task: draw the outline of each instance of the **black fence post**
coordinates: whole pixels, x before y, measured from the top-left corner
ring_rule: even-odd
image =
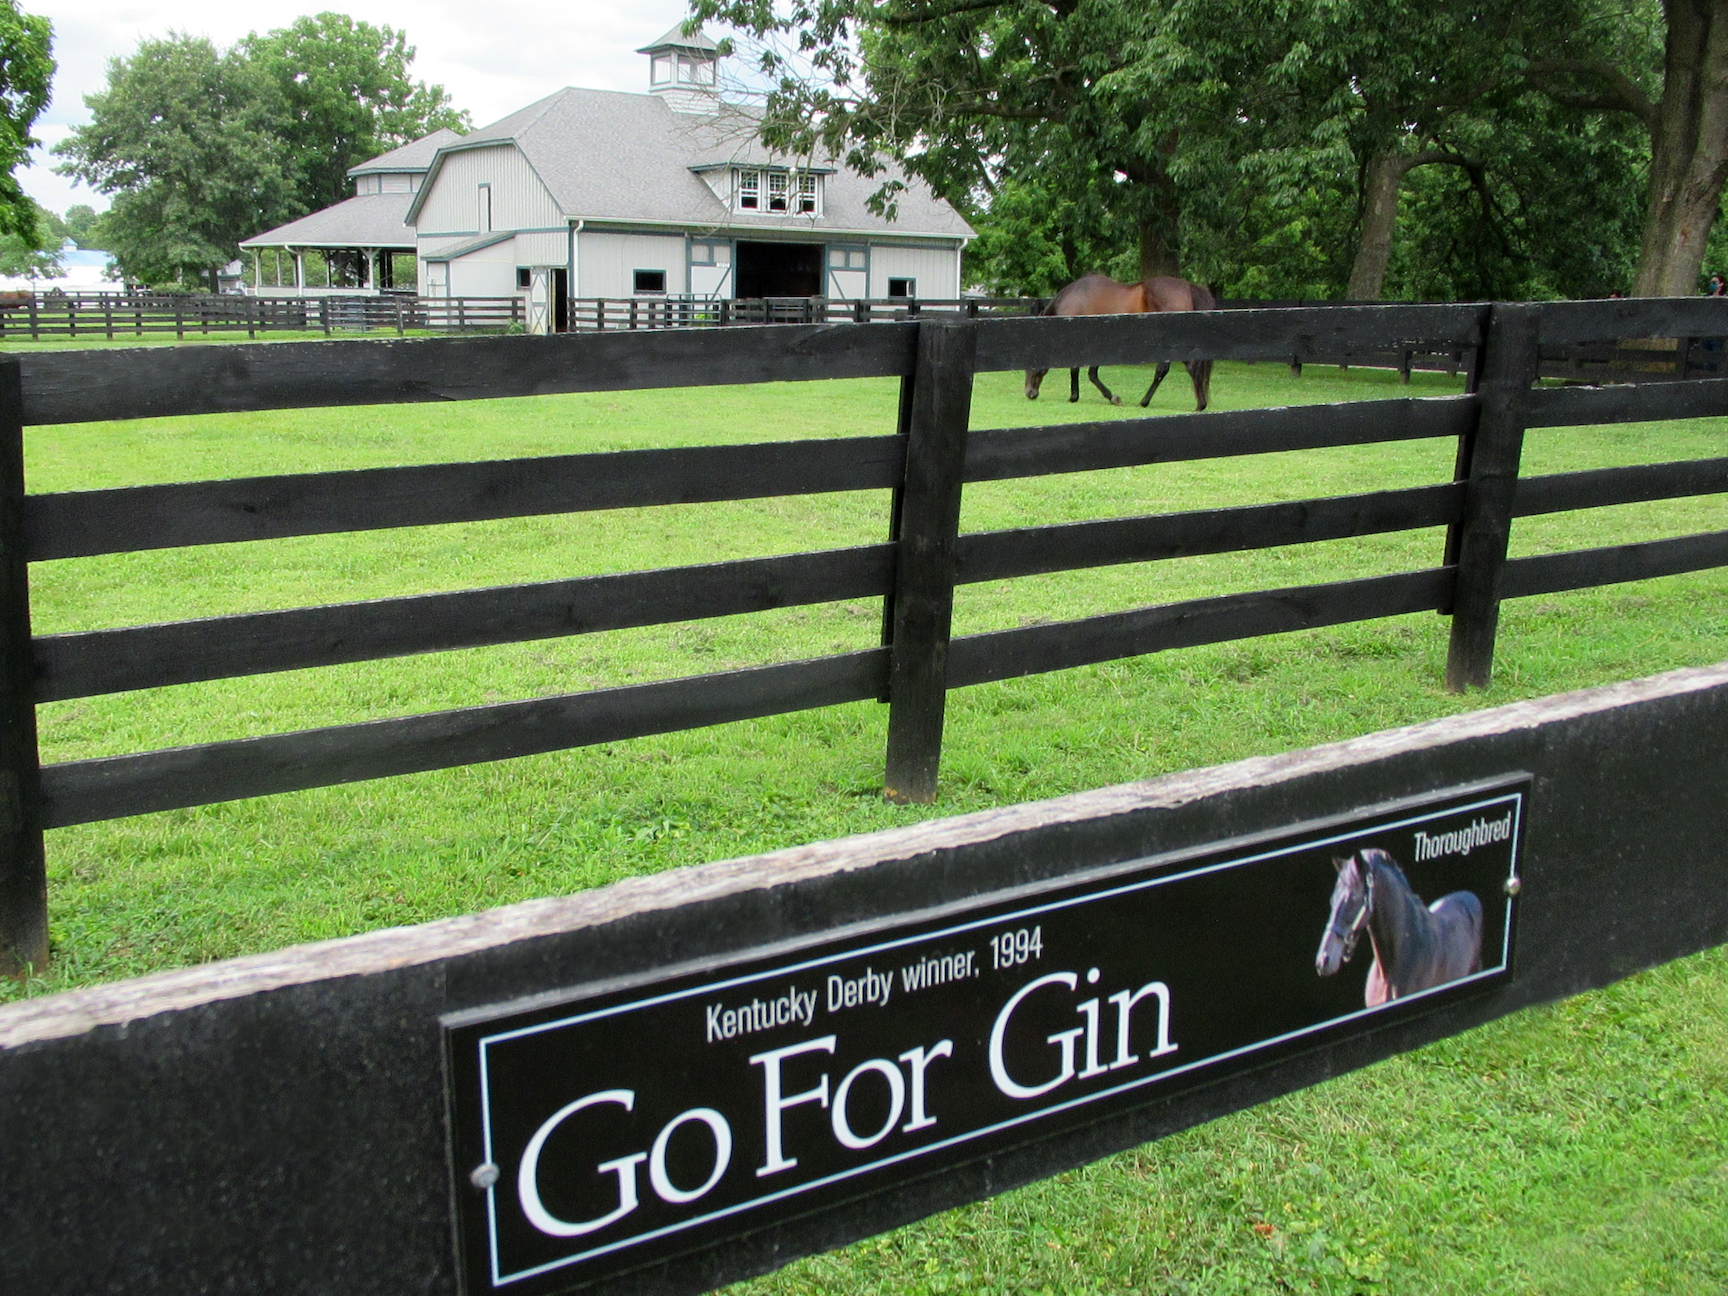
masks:
[[[917,377],[914,372],[901,377],[896,428],[896,434],[904,439],[910,436],[913,400]],[[901,537],[902,516],[905,491],[903,481],[891,490],[888,535],[889,542],[898,543]],[[892,647],[894,642],[895,590],[892,580],[883,600],[880,643],[884,647]],[[879,701],[886,705],[891,700],[886,680]]]
[[[924,323],[920,328],[909,414],[905,466],[901,491],[889,675],[890,706],[884,796],[894,803],[931,803],[936,797],[944,713],[958,531],[977,328],[970,323]]]
[[[31,647],[27,558],[24,547],[24,488],[22,406],[20,368],[16,357],[0,357],[0,974],[15,976],[46,970],[49,949],[44,851],[38,795],[38,756]]]
[[[1524,433],[1526,397],[1538,374],[1540,308],[1529,304],[1495,304],[1490,310],[1477,391],[1480,404],[1475,432],[1460,445],[1460,478],[1466,482],[1462,516],[1449,540],[1447,560],[1456,562],[1446,686],[1451,691],[1487,687],[1490,680],[1499,609],[1499,588],[1506,557]]]

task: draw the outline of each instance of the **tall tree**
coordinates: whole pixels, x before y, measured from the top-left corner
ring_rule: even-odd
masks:
[[[468,117],[451,109],[443,89],[411,80],[407,70],[414,53],[400,33],[326,13],[262,35],[252,34],[226,52],[205,39],[179,35],[144,41],[130,58],[111,60],[107,89],[85,98],[93,117],[54,150],[67,160],[58,169],[115,198],[101,220],[101,238],[129,276],[152,282],[196,282],[215,289],[220,267],[237,256],[239,240],[352,195],[347,169],[355,163],[442,126],[467,128]]]
[[[66,237],[71,238],[80,249],[100,248],[96,232],[100,217],[89,204],[74,204],[68,208],[63,219]]]
[[[465,131],[472,128],[468,113],[454,109],[444,88],[413,79],[409,69],[416,52],[401,31],[354,20],[344,14],[323,12],[261,35],[255,33],[242,40],[238,50],[272,80],[278,92],[280,113],[274,130],[286,146],[297,205],[309,211],[333,204],[353,194],[346,170],[359,162],[441,128]]]
[[[110,60],[107,89],[84,98],[93,118],[54,148],[66,161],[56,169],[114,197],[103,223],[107,243],[128,277],[154,283],[194,283],[216,290],[220,268],[238,255],[238,241],[294,214],[284,145],[274,129],[278,114],[274,84],[237,52],[221,53],[206,39],[171,33],[167,38],[143,41],[131,58]]]
[[[1650,140],[1649,178],[1640,254],[1631,290],[1635,296],[1684,296],[1698,291],[1703,261],[1728,177],[1728,0],[1660,0],[1599,4],[1593,21],[1570,29],[1557,55],[1531,63],[1530,79],[1556,102],[1583,112],[1624,113],[1642,125]]]
[[[49,102],[55,62],[52,57],[52,30],[47,18],[20,13],[14,0],[0,0],[0,234],[15,236],[30,248],[37,247],[36,206],[23,192],[13,172],[38,142],[31,134],[31,127]]]

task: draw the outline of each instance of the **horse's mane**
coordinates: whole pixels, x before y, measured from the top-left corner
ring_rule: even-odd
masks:
[[[1360,854],[1371,869],[1376,865],[1393,875],[1400,884],[1408,891],[1415,892],[1402,869],[1388,852],[1377,848],[1365,848]]]

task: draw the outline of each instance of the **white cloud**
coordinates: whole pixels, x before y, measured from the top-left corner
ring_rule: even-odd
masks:
[[[338,8],[358,20],[403,30],[418,52],[412,71],[420,79],[445,86],[457,107],[469,109],[477,126],[492,121],[566,85],[625,90],[646,89],[646,60],[633,51],[660,35],[687,14],[682,0],[643,0],[626,8],[596,0],[507,0],[484,6],[465,0],[289,0],[272,6],[266,19],[249,6],[211,0],[26,0],[22,8],[48,17],[54,25],[57,69],[53,101],[38,123],[36,134],[50,146],[90,118],[82,98],[104,87],[108,60],[130,54],[141,39],[175,31],[204,36],[226,46],[251,31],[286,26],[296,17]],[[25,191],[54,211],[79,201],[105,208],[107,200],[53,173],[54,160],[39,149],[31,165],[17,173]]]

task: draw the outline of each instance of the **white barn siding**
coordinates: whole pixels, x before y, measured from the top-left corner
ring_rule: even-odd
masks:
[[[897,247],[878,243],[871,246],[869,295],[873,298],[887,298],[890,278],[907,278],[916,280],[916,296],[931,299],[955,299],[961,295],[959,249]]]
[[[518,234],[514,240],[517,265],[526,267],[541,266],[563,267],[567,264],[569,248],[569,234],[561,230],[553,233],[530,233]]]
[[[430,233],[480,233],[479,187],[483,184],[490,186],[492,230],[560,229],[566,222],[552,197],[517,148],[512,144],[461,150],[446,155],[417,216],[417,227]]]
[[[449,295],[468,297],[503,297],[517,294],[516,271],[519,261],[514,240],[507,239],[469,254],[449,263]]]
[[[605,232],[585,231],[578,235],[578,285],[574,295],[580,297],[624,297],[633,295],[633,271],[638,270],[665,270],[666,290],[669,295],[680,295],[689,291],[686,281],[687,258],[685,237],[674,235],[643,235]]]

